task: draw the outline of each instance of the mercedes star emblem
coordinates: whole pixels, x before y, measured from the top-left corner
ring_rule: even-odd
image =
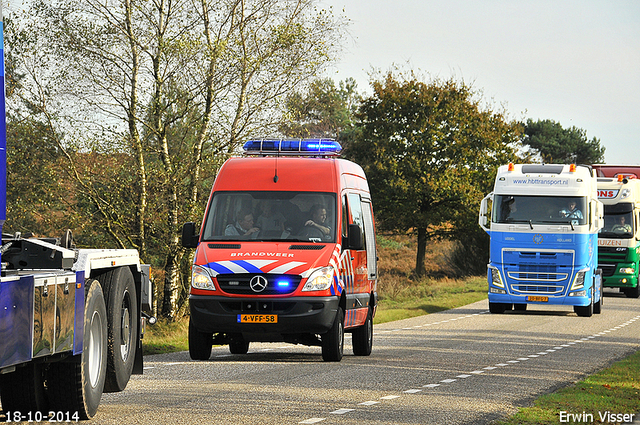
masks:
[[[267,279],[263,276],[257,275],[252,278],[249,283],[251,288],[254,292],[261,292],[267,287],[268,283]]]

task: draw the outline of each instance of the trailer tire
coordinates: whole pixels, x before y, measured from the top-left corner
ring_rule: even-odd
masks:
[[[190,318],[189,325],[188,339],[189,347],[189,353],[192,360],[208,360],[211,355],[213,341],[211,333],[202,333],[197,329]]]
[[[97,411],[103,391],[106,376],[107,364],[107,313],[102,288],[98,280],[89,279],[85,283],[85,298],[83,351],[80,355],[74,356],[71,361],[64,361],[50,364],[47,374],[48,393],[51,410],[66,412],[73,414],[77,412],[80,419],[91,419]]]
[[[108,342],[107,371],[104,392],[116,392],[123,391],[128,383],[134,367],[139,325],[137,296],[134,278],[129,267],[119,267],[97,276],[103,287],[106,304],[108,323]]]
[[[0,374],[0,397],[2,404],[2,409],[6,415],[9,411],[23,413],[48,410],[47,401],[45,393],[43,373],[41,364],[30,363],[23,367],[19,367],[13,372],[6,374]],[[8,421],[13,419],[7,417]]]
[[[365,323],[361,326],[355,329],[352,333],[352,342],[354,355],[359,356],[369,356],[372,350],[373,336],[373,324],[371,308],[369,307]]]
[[[322,352],[322,357],[324,361],[339,362],[343,358],[344,338],[344,314],[342,308],[338,307],[334,321],[334,322],[330,330],[321,336]]]

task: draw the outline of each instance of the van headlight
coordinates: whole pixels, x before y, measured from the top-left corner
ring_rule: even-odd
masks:
[[[334,271],[333,267],[322,267],[312,272],[304,286],[302,291],[320,291],[329,289],[332,283],[333,279]]]
[[[488,266],[489,272],[490,272],[491,282],[493,285],[502,288],[504,288],[504,284],[501,278],[499,270],[496,267],[492,266]]]
[[[584,287],[584,283],[586,270],[582,270],[578,272],[577,273],[571,287],[571,291],[583,288]]]
[[[215,291],[216,289],[213,283],[212,277],[209,272],[207,268],[197,265],[193,265],[192,270],[191,287],[198,289],[210,290]]]

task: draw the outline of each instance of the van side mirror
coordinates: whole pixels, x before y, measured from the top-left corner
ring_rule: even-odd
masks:
[[[355,224],[348,224],[348,249],[360,250],[364,249],[363,244],[362,231],[359,225]]]
[[[182,232],[182,246],[186,248],[197,248],[199,240],[199,235],[196,231],[196,225],[192,222],[188,222],[183,225]]]

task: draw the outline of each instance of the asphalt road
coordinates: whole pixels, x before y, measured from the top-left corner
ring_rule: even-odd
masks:
[[[145,375],[134,376],[124,392],[103,395],[102,404],[92,423],[97,424],[324,424],[484,424],[513,413],[540,395],[570,384],[640,349],[640,300],[627,298],[616,292],[606,292],[603,314],[587,318],[577,317],[570,308],[541,306],[522,312],[509,312],[499,315],[489,314],[487,300],[444,312],[375,326],[373,351],[370,357],[353,357],[348,337],[342,363],[324,363],[319,348],[279,344],[252,344],[247,355],[230,355],[227,347],[215,347],[210,361],[192,362],[186,352],[145,357]]]

